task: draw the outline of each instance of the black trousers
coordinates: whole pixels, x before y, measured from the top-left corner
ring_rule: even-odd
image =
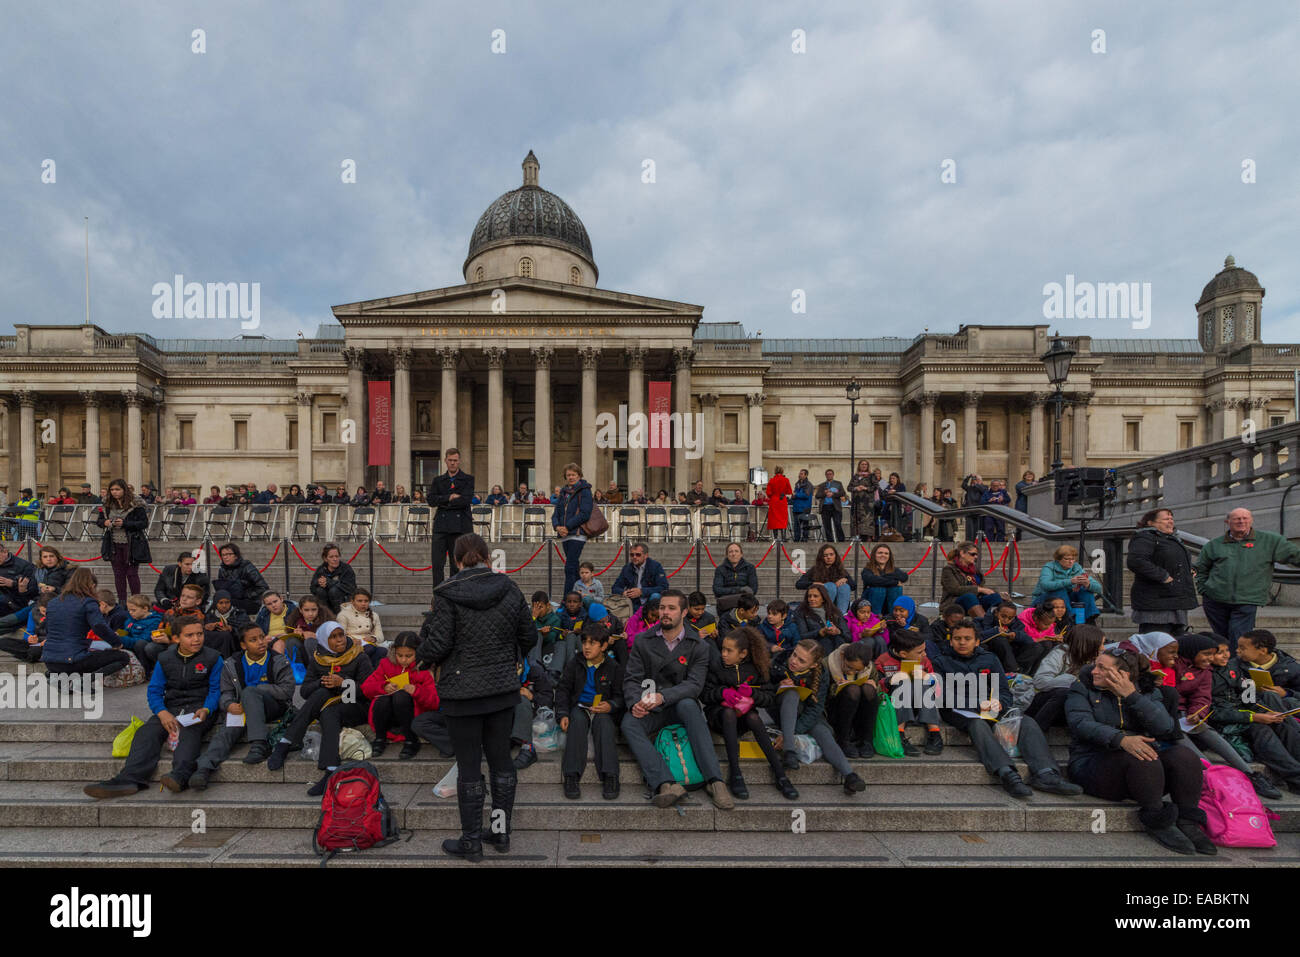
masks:
[[[321,738],[318,760],[318,768],[324,770],[339,765],[339,739],[342,728],[367,723],[368,702],[363,698],[353,703],[337,702],[325,708],[325,701],[339,694],[339,689],[320,688],[307,699],[288,728],[283,740],[289,742],[292,747],[300,746],[311,722],[319,717]]]
[[[731,777],[741,776],[739,752],[739,737],[747,732],[752,734],[777,778],[786,776],[780,757],[774,746],[756,707],[750,709],[745,715],[739,715],[733,708],[721,707],[711,714],[710,725],[722,733]]]
[[[1165,623],[1145,623],[1138,626],[1138,634],[1144,634],[1155,632],[1161,632],[1169,634],[1172,637],[1179,637],[1187,632],[1188,626],[1183,624]]]
[[[238,645],[233,632],[222,630],[213,630],[204,632],[204,645],[218,651],[224,660],[233,655]]]
[[[991,722],[980,718],[970,718],[945,709],[940,712],[945,722],[967,733],[981,762],[990,774],[997,775],[1003,769],[1014,768],[1015,763],[997,738]],[[1020,723],[1017,745],[1022,758],[1033,775],[1059,768],[1052,756],[1043,731],[1032,718],[1023,717]]]
[[[1008,672],[1021,672],[1021,666],[1008,639],[1001,635],[995,634],[983,643],[987,649],[999,658],[1004,668]]]
[[[575,707],[569,717],[570,721],[566,734],[566,742],[561,766],[563,775],[571,774],[581,776],[585,771],[587,756],[587,741],[589,732],[595,746],[595,765],[597,773],[602,776],[611,775],[617,778],[619,774],[618,756],[615,736],[616,724],[609,713],[590,715],[582,707]]]
[[[879,704],[879,695],[875,687],[868,685],[848,685],[833,694],[827,706],[829,721],[839,744],[864,741],[869,743],[873,740],[876,717]]]
[[[117,649],[104,649],[90,652],[75,662],[46,662],[47,672],[54,674],[79,673],[96,673],[107,675],[115,673],[128,665],[129,661],[128,652]]]
[[[163,746],[169,735],[156,714],[136,730],[128,757],[117,779],[136,784],[147,784],[159,762]],[[171,776],[184,784],[196,769],[203,737],[216,721],[216,714],[209,714],[202,723],[180,728],[180,736],[173,755]]]
[[[452,557],[456,541],[462,533],[456,532],[433,532],[431,539],[431,553],[433,569],[433,587],[437,586],[448,576],[444,574],[444,567],[450,567],[450,574],[455,574],[457,570]]]
[[[1046,691],[1037,692],[1025,711],[1025,715],[1034,719],[1041,729],[1045,730],[1054,726],[1065,726],[1067,723],[1065,715],[1065,703],[1069,692],[1069,688],[1053,688]]]
[[[435,746],[444,757],[451,756],[454,751],[445,716],[440,712],[435,710],[422,713],[413,720],[412,725],[413,732],[421,738]]]
[[[463,784],[482,780],[482,762],[485,756],[491,773],[504,775],[515,773],[510,751],[511,745],[510,739],[515,710],[514,705],[497,711],[479,715],[445,715],[458,767],[458,780]]]
[[[158,642],[146,639],[137,641],[131,650],[139,660],[145,672],[146,678],[150,678],[158,658],[172,644]]]
[[[399,691],[392,694],[383,695],[375,699],[371,711],[371,721],[377,739],[382,739],[390,729],[400,734],[409,742],[416,740],[416,735],[412,728],[412,723],[415,717],[415,702],[410,694]]]
[[[7,652],[22,661],[35,662],[40,660],[42,649],[40,645],[29,644],[25,639],[6,637],[0,639],[0,651]]]
[[[1122,750],[1104,752],[1070,763],[1069,776],[1090,795],[1113,801],[1131,799],[1147,810],[1158,810],[1166,793],[1170,794],[1175,804],[1184,809],[1197,808],[1203,785],[1203,768],[1199,755],[1190,748],[1175,746],[1159,752],[1157,760],[1151,761],[1141,760]]]
[[[841,542],[846,539],[843,531],[840,511],[834,508],[822,507],[821,512],[825,541],[836,542]]]

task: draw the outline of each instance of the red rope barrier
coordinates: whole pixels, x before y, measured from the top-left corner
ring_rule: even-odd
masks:
[[[846,550],[840,557],[840,562],[846,561],[853,548],[853,544],[851,542],[849,546]]]
[[[666,578],[670,578],[682,570],[685,566],[694,552],[695,550],[695,545],[692,545],[682,563],[672,572],[666,574]],[[704,548],[707,554],[707,547]]]
[[[148,563],[150,568],[156,573],[160,575],[163,573],[150,563]]]
[[[377,539],[375,543],[384,554],[391,559],[394,563],[406,570],[414,572],[421,572],[430,570],[433,566],[432,565],[421,568],[413,568],[405,565],[389,553]]]
[[[315,571],[315,567],[307,562],[300,554],[291,540],[290,543],[290,547],[299,560],[309,571]]]
[[[791,558],[783,543],[781,546],[781,551],[785,556],[788,563],[790,564],[791,570],[798,573],[800,570],[795,564]]]
[[[598,577],[606,572],[619,558],[623,551],[624,546],[620,544],[619,548],[615,555],[607,565],[598,572],[594,573],[594,577]]]
[[[994,572],[997,568],[1007,557],[1010,551],[1010,545],[1004,545],[1004,551],[997,561],[993,563],[985,573],[986,577]]]
[[[102,560],[98,556],[85,559],[79,559],[66,555],[62,555],[63,558],[70,562],[77,563],[88,563]],[[34,545],[38,552],[45,547],[43,543],[36,541]],[[18,551],[13,554],[17,555]],[[20,547],[19,552],[22,551]]]
[[[939,551],[945,560],[949,560],[949,554],[944,551],[941,544],[938,544]],[[936,545],[938,540],[935,540]]]
[[[543,541],[533,555],[521,565],[513,569],[506,569],[504,573],[510,574],[518,571],[525,567],[544,549],[547,542]]]
[[[700,544],[713,567],[715,568],[717,567],[717,563],[712,557],[707,547],[707,545],[702,542]]]
[[[1010,578],[1008,584],[1013,584],[1018,578],[1022,570],[1021,561],[1018,549],[1018,541],[1013,539],[1011,543],[1016,561],[1016,574]],[[1005,576],[1005,567],[1004,569],[1004,578]]]
[[[769,547],[768,549],[755,565],[755,568],[760,567],[765,560],[775,547],[776,543],[775,540]]]
[[[276,547],[272,555],[267,564],[260,569],[260,572],[264,573],[274,562],[277,555],[281,547],[281,543],[277,543]]]
[[[352,561],[354,561],[364,547],[366,542],[363,541],[358,547],[358,548],[347,562],[350,565]]]
[[[924,563],[926,559],[930,554],[936,542],[932,541],[931,542],[916,565],[907,573],[909,577],[919,569]]]
[[[25,540],[13,554],[15,557],[19,557],[26,546]]]

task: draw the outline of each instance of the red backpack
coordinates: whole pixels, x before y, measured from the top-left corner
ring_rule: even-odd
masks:
[[[313,835],[313,848],[322,858],[322,867],[339,851],[353,851],[386,845],[399,840],[400,831],[395,822],[390,806],[382,794],[376,769],[370,762],[344,762],[329,778],[322,800],[321,815]]]

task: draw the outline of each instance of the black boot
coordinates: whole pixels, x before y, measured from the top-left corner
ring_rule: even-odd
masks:
[[[443,850],[450,855],[476,863],[482,860],[482,814],[485,796],[484,779],[480,776],[477,780],[470,782],[459,780],[457,784],[457,793],[462,832],[459,838],[448,839],[443,842]]]
[[[1189,808],[1179,807],[1176,827],[1187,837],[1198,854],[1207,855],[1217,855],[1217,847],[1209,838],[1204,829],[1207,822],[1207,816],[1204,810],[1198,806]]]
[[[508,852],[510,847],[511,821],[517,783],[517,772],[513,770],[505,773],[493,772],[491,776],[491,790],[492,794],[489,832],[482,839],[492,845],[494,850],[503,854]],[[498,823],[498,811],[504,812],[503,825]],[[505,830],[497,830],[503,826]]]
[[[1176,825],[1179,812],[1174,804],[1163,804],[1157,809],[1139,809],[1139,819],[1147,833],[1163,846],[1180,854],[1191,855],[1195,853],[1196,849],[1193,843]]]

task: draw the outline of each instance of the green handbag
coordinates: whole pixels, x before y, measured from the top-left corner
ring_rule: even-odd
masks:
[[[876,717],[873,739],[873,745],[877,754],[883,757],[894,759],[900,759],[904,757],[901,735],[898,725],[895,709],[889,694],[881,694]]]

